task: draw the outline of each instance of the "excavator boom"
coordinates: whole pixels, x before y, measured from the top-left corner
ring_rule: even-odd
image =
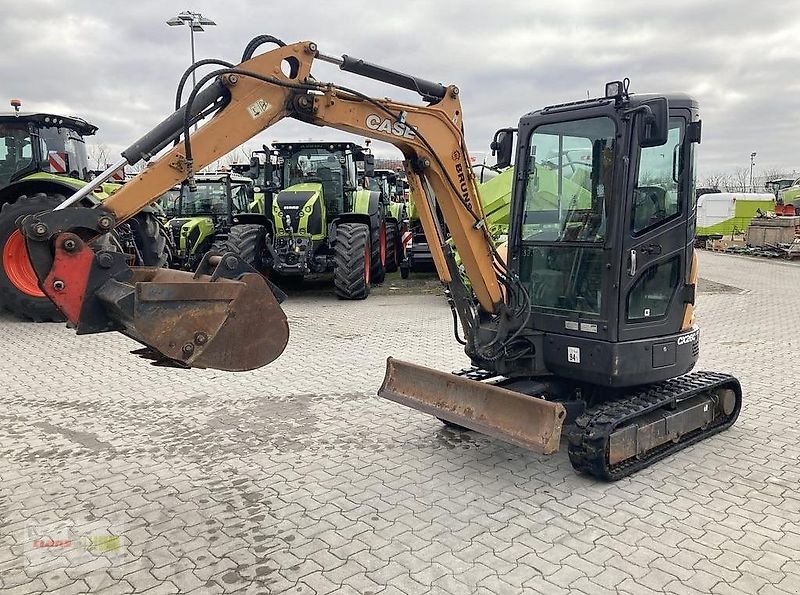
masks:
[[[127,164],[149,159],[148,166],[97,208],[69,207],[119,167],[118,163],[54,210],[27,217],[20,225],[42,289],[81,334],[117,330],[145,345],[139,353],[164,365],[242,370],[263,366],[279,356],[288,341],[288,325],[279,304],[282,293],[232,253],[207,256],[195,273],[127,267],[122,254],[92,251],[91,242],[129,219],[184,179],[192,186],[194,174],[285,117],[387,141],[402,150],[411,184],[417,194],[430,197],[420,205],[421,219],[432,248],[442,282],[449,283],[454,275],[444,256],[445,237],[434,214],[438,204],[472,285],[475,299],[483,311],[494,314],[503,308],[503,295],[497,275],[492,243],[482,222],[481,206],[463,135],[463,115],[456,86],[442,86],[350,57],[334,58],[320,54],[313,41],[280,46],[204,77],[185,105],[121,153]],[[310,72],[316,58],[336,64],[342,69],[420,92],[429,104],[416,105],[374,98],[332,84],[317,82]],[[190,135],[191,123],[213,111],[213,117]],[[239,340],[245,328],[250,342]],[[466,333],[472,321],[461,320]],[[172,142],[174,146],[150,160]]]

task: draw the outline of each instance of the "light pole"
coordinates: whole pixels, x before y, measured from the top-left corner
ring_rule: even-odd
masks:
[[[753,178],[754,160],[757,154],[756,152],[752,152],[750,155],[750,175],[749,179],[750,183],[750,190],[752,193],[753,185]]]
[[[203,16],[202,14],[189,11],[184,11],[166,21],[169,26],[177,26],[188,25],[190,32],[191,53],[192,65],[195,65],[195,56],[194,33],[205,31],[204,26],[216,26],[215,22]],[[192,71],[193,88],[196,85],[196,80],[195,71]]]

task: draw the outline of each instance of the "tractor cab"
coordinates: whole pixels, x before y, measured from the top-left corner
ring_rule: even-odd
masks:
[[[187,182],[175,187],[163,195],[159,202],[169,218],[168,224],[176,250],[173,265],[178,268],[192,270],[213,243],[229,230],[237,216],[253,212],[259,212],[259,206],[252,179],[243,176],[227,173],[196,175],[197,190],[191,193]]]
[[[35,173],[56,174],[86,181],[90,180],[90,171],[84,137],[92,135],[97,131],[96,127],[81,119],[44,113],[0,113],[0,188]]]
[[[381,192],[386,196],[386,200],[390,202],[398,202],[403,200],[403,182],[396,171],[389,169],[375,169],[374,177]]]
[[[324,204],[320,206],[331,216],[350,211],[353,207],[353,197],[357,187],[357,163],[364,161],[365,149],[352,143],[274,143],[273,150],[283,190],[277,197],[277,207],[281,209],[296,206],[295,202],[301,199],[300,195],[307,198],[305,202],[312,197],[306,193],[319,189]]]

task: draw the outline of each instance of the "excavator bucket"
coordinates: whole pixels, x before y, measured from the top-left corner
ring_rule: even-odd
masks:
[[[394,359],[390,357],[387,361],[385,378],[378,392],[379,396],[427,413],[441,419],[503,440],[524,448],[547,454],[558,452],[562,426],[566,413],[563,405],[448,373],[437,371],[423,366]]]
[[[154,360],[156,364],[238,371],[252,370],[270,363],[282,353],[288,341],[289,331],[286,316],[264,278],[256,273],[245,273],[236,280],[219,278],[213,281],[208,275],[195,276],[190,273],[168,269],[132,267],[133,277],[125,282],[107,281],[96,293],[110,318],[123,327],[122,332],[147,347],[135,353]]]
[[[29,242],[29,253],[35,255],[43,262],[40,286],[80,335],[117,330],[143,344],[144,348],[133,352],[164,366],[209,368],[230,371],[251,370],[268,364],[282,353],[288,341],[289,331],[286,317],[278,302],[286,296],[231,252],[220,256],[206,255],[195,273],[160,268],[128,267],[124,253],[95,251],[75,234],[62,232],[56,239],[52,259],[44,242]]]

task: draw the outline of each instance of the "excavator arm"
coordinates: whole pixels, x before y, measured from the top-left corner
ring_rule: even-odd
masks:
[[[434,213],[437,204],[461,259],[479,308],[488,315],[500,314],[504,306],[493,245],[485,227],[463,134],[463,115],[456,86],[447,87],[395,72],[345,55],[340,59],[320,54],[314,42],[303,42],[282,46],[206,76],[190,95],[188,103],[123,152],[123,159],[54,210],[27,217],[20,224],[42,289],[81,334],[118,330],[146,346],[137,353],[164,365],[242,370],[263,366],[279,356],[288,341],[288,325],[279,304],[281,293],[232,254],[206,256],[196,273],[128,266],[122,253],[92,251],[91,243],[156,200],[171,187],[187,178],[191,186],[194,174],[287,116],[388,142],[401,149],[413,192],[428,199],[420,202],[420,217],[442,282],[452,283],[458,272],[447,257],[444,233]],[[341,69],[418,91],[430,104],[416,105],[375,98],[332,84],[319,82],[310,74],[315,58],[337,64]],[[173,146],[98,207],[71,207],[123,164],[147,160],[174,142]],[[191,135],[188,131],[193,122],[214,109],[217,113]],[[461,307],[461,323],[467,332],[473,322]]]
[[[289,339],[288,322],[279,304],[282,293],[233,253],[206,255],[195,273],[128,266],[123,253],[92,250],[92,242],[158,199],[164,192],[185,179],[191,188],[195,173],[285,117],[387,141],[400,149],[414,196],[425,197],[416,203],[440,279],[449,287],[448,298],[462,325],[467,354],[490,358],[502,355],[528,320],[509,290],[527,295],[524,288],[510,286],[513,279],[495,250],[486,226],[463,134],[463,115],[457,87],[439,85],[350,57],[337,58],[321,55],[313,42],[292,43],[251,58],[252,41],[242,63],[207,75],[192,92],[186,104],[122,153],[123,159],[54,210],[26,217],[20,224],[40,286],[80,334],[119,331],[145,346],[134,352],[161,365],[247,371],[268,364],[281,354]],[[542,452],[556,452],[565,411],[562,405],[389,358],[380,396]],[[337,64],[341,69],[419,92],[428,105],[415,105],[370,97],[338,85],[317,82],[310,70],[317,59]],[[135,164],[144,159],[149,166],[97,208],[72,206],[125,163]],[[494,337],[477,336],[481,324],[489,319],[496,323]],[[464,282],[445,234],[450,235],[470,284]],[[213,111],[215,115],[192,135],[190,125]],[[150,161],[172,142],[175,146]]]

